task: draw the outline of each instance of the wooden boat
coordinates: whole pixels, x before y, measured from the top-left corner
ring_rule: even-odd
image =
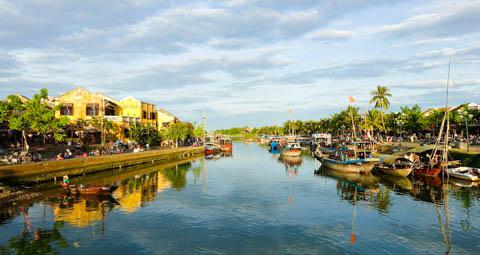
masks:
[[[378,170],[384,173],[392,175],[397,176],[405,177],[411,174],[413,170],[413,162],[412,162],[408,159],[404,157],[399,156],[395,156],[391,155],[381,159],[380,162],[377,167]]]
[[[299,157],[301,156],[302,150],[300,144],[296,143],[290,143],[282,150],[281,154],[282,156],[293,157]]]
[[[446,171],[450,177],[452,177],[464,180],[473,181],[479,181],[480,179],[480,169],[471,167],[457,167],[455,168],[447,168]]]
[[[221,138],[219,139],[220,151],[225,152],[231,152],[233,149],[232,140],[229,138]]]
[[[219,149],[217,145],[213,143],[205,143],[205,147],[204,151],[205,155],[210,155],[217,154],[219,151]]]
[[[358,173],[365,172],[369,172],[374,168],[375,164],[379,162],[379,158],[356,159],[339,160],[335,159],[327,158],[323,158],[322,161],[322,165],[330,169],[345,172]]]
[[[433,157],[429,155],[436,155],[441,153],[443,149],[437,149],[436,146],[424,146],[409,150],[408,153],[414,154],[412,157],[414,162],[413,169],[414,175],[421,175],[431,177],[435,177],[439,175],[442,170],[442,166],[438,159],[435,159],[440,156],[435,156]]]
[[[81,186],[74,185],[70,185],[67,187],[68,191],[72,194],[89,195],[105,195],[110,194],[118,188],[118,186],[112,186],[108,185],[102,186],[96,186],[84,185],[86,186],[80,185]]]
[[[331,155],[327,157],[324,157],[320,160],[322,161],[322,165],[331,169],[344,172],[357,173],[361,173],[370,172],[373,168],[379,161],[379,158],[372,157],[371,154],[364,153],[357,153],[355,148],[344,146],[339,146],[336,150],[335,155]]]

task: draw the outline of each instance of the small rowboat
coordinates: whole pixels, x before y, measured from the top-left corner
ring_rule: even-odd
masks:
[[[454,168],[447,168],[446,171],[447,172],[449,176],[460,179],[464,180],[473,181],[479,181],[480,179],[480,169],[471,167],[458,167]]]
[[[112,186],[108,185],[102,186],[93,186],[87,185],[83,186],[83,185],[79,186],[75,185],[70,185],[67,187],[68,191],[72,194],[89,195],[105,195],[110,194],[118,188],[118,186]]]

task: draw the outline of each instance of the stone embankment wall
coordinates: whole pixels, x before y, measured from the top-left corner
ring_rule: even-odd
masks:
[[[0,166],[0,182],[12,184],[41,182],[58,178],[66,174],[71,176],[75,176],[93,173],[115,168],[119,168],[146,163],[163,163],[172,162],[185,159],[203,154],[203,147],[183,147],[179,148],[154,150],[136,153],[130,153],[110,155],[72,159],[57,161],[48,161],[28,164],[24,164]]]

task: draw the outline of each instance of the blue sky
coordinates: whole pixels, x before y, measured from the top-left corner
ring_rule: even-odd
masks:
[[[424,107],[442,106],[449,59],[452,59],[452,103],[479,102],[480,90],[480,1],[394,1],[362,0],[340,1],[289,0],[161,1],[140,0],[94,1],[0,1],[0,98],[16,92],[30,96],[45,84],[54,97],[79,85],[93,91],[100,91],[119,99],[129,95],[154,103],[189,121],[200,121],[203,109],[207,110],[208,128],[221,128],[233,126],[279,124],[288,118],[288,109],[292,107],[295,119],[318,119],[346,107],[349,94],[357,99],[356,105],[365,110],[370,91],[378,84],[389,86],[392,91],[392,111],[403,105],[419,104]]]

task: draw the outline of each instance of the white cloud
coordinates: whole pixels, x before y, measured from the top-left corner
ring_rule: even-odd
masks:
[[[355,34],[351,31],[343,30],[320,30],[306,35],[305,37],[306,39],[322,41],[336,41],[347,40],[353,37],[354,35]]]

